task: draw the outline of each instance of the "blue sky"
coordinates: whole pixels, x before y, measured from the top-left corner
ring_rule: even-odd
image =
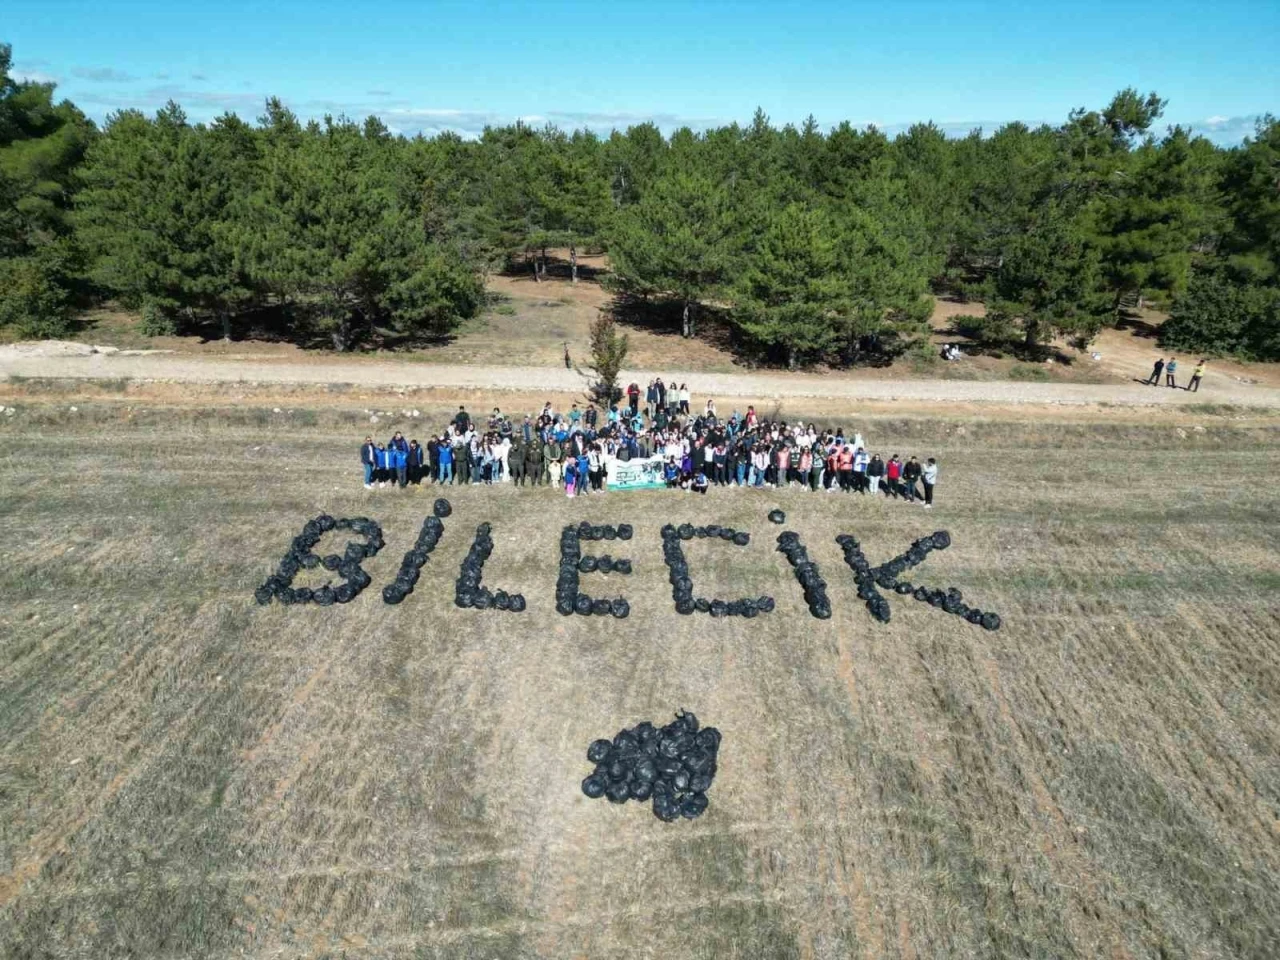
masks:
[[[665,130],[747,121],[760,105],[777,125],[814,115],[825,129],[844,119],[896,131],[915,121],[932,120],[956,134],[1013,120],[1059,123],[1073,106],[1102,107],[1118,89],[1131,85],[1169,99],[1163,123],[1185,123],[1223,143],[1239,142],[1262,112],[1280,113],[1280,0],[993,2],[906,0],[823,2],[549,2],[535,3],[271,0],[4,0],[0,40],[12,43],[19,75],[58,82],[59,90],[99,121],[122,106],[153,110],[172,97],[199,121],[229,110],[254,119],[266,95],[277,94],[302,117],[375,114],[404,134],[448,129],[474,136],[488,123],[528,121],[607,130],[652,118]]]

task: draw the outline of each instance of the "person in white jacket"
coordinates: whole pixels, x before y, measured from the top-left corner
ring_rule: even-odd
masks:
[[[932,508],[934,488],[937,482],[938,470],[935,458],[928,458],[927,462],[922,471],[921,477],[924,489],[924,505],[926,509]]]

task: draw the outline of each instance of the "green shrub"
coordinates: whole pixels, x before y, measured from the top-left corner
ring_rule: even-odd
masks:
[[[71,330],[71,298],[65,278],[55,263],[50,263],[39,257],[33,256],[4,260],[0,260],[0,327],[9,327],[23,338],[44,339],[66,336]]]
[[[154,301],[148,301],[142,306],[138,325],[140,333],[147,337],[166,336],[172,336],[178,332],[176,319],[172,312]]]
[[[1221,274],[1204,272],[1196,274],[1187,290],[1176,302],[1170,319],[1161,326],[1159,336],[1161,347],[1194,353],[1229,354],[1254,359],[1280,359],[1280,289],[1232,281]]]
[[[984,316],[968,315],[958,315],[952,318],[953,327],[958,333],[976,341],[987,344],[1009,343],[1020,338],[1020,333],[1007,314],[993,312]]]
[[[1047,369],[1032,364],[1020,363],[1013,366],[1009,371],[1008,375],[1011,380],[1034,382],[1044,382],[1050,379]]]

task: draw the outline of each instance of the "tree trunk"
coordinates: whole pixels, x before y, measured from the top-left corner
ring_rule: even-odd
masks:
[[[332,335],[332,340],[336,351],[345,352],[351,347],[351,325],[349,312],[344,312],[342,317]]]
[[[538,261],[536,255],[530,256],[530,251],[526,248],[526,260],[531,264],[535,283],[540,281],[538,266]]]
[[[795,349],[790,346],[786,346],[787,366],[788,370],[794,370],[796,366]]]
[[[546,278],[546,263],[547,255],[545,246],[541,247],[540,269],[543,280]]]
[[[692,305],[689,301],[685,301],[682,316],[682,336],[686,338],[691,338],[694,334],[694,323],[692,313]]]
[[[570,249],[571,283],[576,284],[578,280],[577,272],[578,268],[576,245],[571,243]]]
[[[1035,351],[1038,346],[1038,339],[1040,331],[1040,325],[1037,320],[1027,319],[1025,331],[1025,347],[1030,351]]]
[[[231,340],[231,318],[229,312],[224,309],[219,312],[223,335],[222,340],[229,343]]]

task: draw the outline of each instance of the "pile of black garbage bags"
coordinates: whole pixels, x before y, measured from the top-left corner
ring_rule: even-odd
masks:
[[[483,522],[477,526],[474,540],[462,564],[455,586],[455,605],[460,608],[473,608],[479,610],[493,609],[517,613],[526,610],[526,599],[519,593],[510,594],[503,590],[491,591],[483,585],[483,566],[493,549],[490,523]]]
[[[444,525],[439,516],[430,516],[425,519],[413,549],[405,553],[402,564],[394,582],[383,588],[382,594],[385,602],[392,605],[399,604],[412,592],[419,578],[421,568],[425,565],[443,533]]]
[[[797,580],[803,588],[805,600],[812,615],[819,619],[829,619],[832,615],[832,607],[826,591],[827,583],[822,577],[818,565],[808,557],[807,551],[798,534],[792,531],[785,531],[777,537],[777,550],[784,554],[792,567]]]
[[[375,555],[385,544],[381,527],[376,521],[364,517],[336,519],[329,515],[323,514],[304,524],[302,533],[295,537],[275,573],[255,590],[255,600],[263,606],[274,600],[286,605],[314,603],[321,606],[348,603],[370,584],[371,579],[361,566],[361,561]],[[349,541],[343,554],[316,555],[314,549],[324,534],[334,530],[348,530],[364,538],[365,542]],[[294,578],[302,569],[314,569],[319,567],[334,573],[343,581],[336,586],[330,581],[318,588],[292,587]]]
[[[611,616],[624,620],[630,613],[629,601],[620,596],[612,599],[591,597],[580,589],[580,574],[593,573],[629,575],[633,572],[630,558],[616,558],[607,552],[597,555],[583,553],[582,542],[630,541],[634,533],[631,524],[611,525],[592,525],[584,521],[576,526],[570,525],[563,528],[560,540],[560,562],[555,595],[557,612],[562,615]]]
[[[612,740],[600,739],[592,742],[587,751],[587,760],[595,765],[595,771],[582,781],[582,792],[590,798],[606,797],[612,803],[622,804],[629,800],[652,801],[653,814],[660,820],[671,822],[680,818],[695,819],[708,809],[707,793],[715,778],[721,734],[715,727],[701,727],[694,713],[680,712],[674,721],[660,728],[647,721],[620,731]]]
[[[741,616],[752,619],[762,613],[769,613],[776,607],[773,597],[744,598],[728,601],[694,596],[689,567],[682,548],[682,541],[697,539],[720,539],[743,547],[750,543],[750,533],[716,525],[694,527],[688,523],[677,526],[667,524],[661,528],[664,562],[668,568],[676,612],[686,616],[695,612],[707,613],[714,617]]]

